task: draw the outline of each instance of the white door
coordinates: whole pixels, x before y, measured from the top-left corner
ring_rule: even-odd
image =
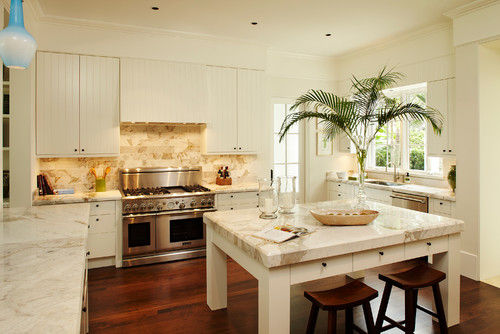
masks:
[[[79,154],[79,86],[79,56],[75,55],[41,52],[37,52],[36,99],[36,150],[38,155],[67,156]]]
[[[120,128],[119,113],[119,58],[100,57],[80,56],[80,155],[101,155],[106,154],[115,155],[119,154]]]

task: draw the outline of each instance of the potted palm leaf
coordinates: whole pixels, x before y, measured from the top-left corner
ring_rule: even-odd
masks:
[[[366,194],[364,187],[366,163],[368,150],[378,131],[392,120],[417,120],[426,121],[432,126],[435,133],[440,134],[443,121],[443,117],[440,112],[430,107],[426,107],[413,103],[401,103],[385,95],[383,91],[394,86],[403,77],[401,73],[389,70],[384,67],[376,77],[358,80],[354,75],[351,80],[351,95],[347,97],[340,97],[328,92],[320,90],[311,90],[297,99],[291,108],[293,112],[286,117],[280,129],[280,141],[284,139],[285,135],[294,124],[303,120],[317,119],[323,126],[327,139],[331,140],[340,133],[345,133],[355,146],[359,173],[359,187],[356,207],[365,208]]]

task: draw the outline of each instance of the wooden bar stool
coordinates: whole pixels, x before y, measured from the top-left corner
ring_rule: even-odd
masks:
[[[313,334],[315,329],[319,308],[328,311],[328,334],[336,333],[336,318],[338,310],[345,310],[346,318],[346,329],[345,333],[353,333],[353,328],[359,333],[366,333],[353,323],[353,308],[362,304],[366,325],[368,330],[368,334],[375,334],[375,329],[373,317],[370,305],[370,301],[378,296],[378,292],[370,287],[359,281],[356,280],[338,288],[324,291],[312,292],[304,292],[304,296],[312,302],[312,306],[307,327],[306,334]]]
[[[376,328],[379,333],[392,328],[397,327],[407,333],[413,333],[415,329],[416,312],[417,308],[439,319],[440,333],[448,333],[445,315],[439,285],[440,282],[446,278],[446,274],[424,265],[420,265],[406,271],[392,274],[379,274],[379,279],[386,282],[376,323]],[[395,286],[405,291],[405,320],[398,322],[385,315],[387,308],[392,286]],[[417,304],[418,294],[418,289],[432,286],[437,314],[432,311]],[[383,327],[384,319],[391,324]]]

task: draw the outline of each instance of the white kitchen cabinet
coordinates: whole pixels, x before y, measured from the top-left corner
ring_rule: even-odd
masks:
[[[429,198],[429,204],[428,208],[429,213],[447,217],[454,218],[456,217],[456,202],[433,198]]]
[[[430,156],[455,156],[455,150],[455,79],[444,80],[429,82],[427,84],[427,105],[440,111],[443,116],[444,120],[441,136],[435,134],[431,126],[427,126],[427,154]]]
[[[256,154],[259,149],[259,144],[262,137],[262,128],[261,123],[263,118],[264,82],[264,71],[227,68],[207,66],[209,120],[204,131],[204,142],[203,153],[208,154]]]
[[[222,211],[242,209],[253,208],[258,208],[258,192],[254,191],[249,192],[237,192],[225,193],[217,194],[216,199],[216,204],[217,210]]]
[[[349,153],[356,153],[356,149],[355,149],[354,145],[350,139],[346,134],[342,133],[343,134],[339,134],[338,139],[339,137],[339,150],[340,152]]]
[[[37,155],[42,157],[81,156],[111,156],[119,154],[119,59],[115,58],[86,56],[41,52],[37,52],[36,103],[36,147]]]
[[[107,263],[108,265],[113,264],[113,261],[116,254],[116,211],[115,209],[116,205],[115,201],[103,201],[101,202],[94,202],[90,203],[89,232],[88,234],[87,249],[89,251],[90,267],[94,268],[100,265],[94,265],[99,262],[94,260],[98,259],[113,257],[113,259]]]
[[[201,64],[161,61],[142,59],[134,59],[122,58],[120,67],[121,105],[121,122],[151,122],[174,123],[206,123],[208,119],[207,112],[207,81],[206,66]]]
[[[355,189],[354,185],[346,183],[334,181],[328,181],[328,200],[352,199],[355,197],[355,192],[354,194]]]

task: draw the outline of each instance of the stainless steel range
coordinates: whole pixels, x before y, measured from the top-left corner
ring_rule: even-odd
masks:
[[[123,267],[205,256],[205,228],[202,218],[204,212],[215,211],[214,202],[215,194],[208,189],[200,185],[202,177],[201,167],[178,167],[174,168],[144,168],[122,169],[120,173],[122,199],[123,225]]]

